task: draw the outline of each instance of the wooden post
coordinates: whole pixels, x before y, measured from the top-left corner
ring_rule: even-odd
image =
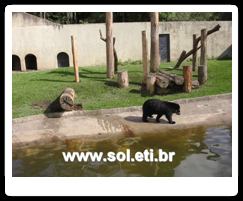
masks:
[[[113,16],[112,12],[107,12],[106,15],[106,50],[107,68],[107,78],[113,78],[114,76],[114,60],[113,43],[112,28]]]
[[[204,84],[206,81],[205,66],[201,65],[199,65],[198,68],[198,81],[200,85]]]
[[[195,51],[194,53],[193,51],[192,60],[192,67],[193,71],[196,71],[197,65],[197,51]],[[198,45],[197,40],[197,35],[195,34],[193,34],[193,48],[194,50],[197,49],[197,43]]]
[[[159,21],[159,14],[158,12],[154,12],[150,14],[151,16],[151,44],[150,61],[150,71],[153,72],[157,72],[158,69],[160,64],[159,44],[159,25],[158,27]]]
[[[184,84],[184,91],[188,93],[190,93],[192,89],[192,67],[190,66],[183,66],[183,70]]]
[[[78,84],[79,80],[79,72],[78,65],[77,54],[76,41],[74,36],[72,34],[71,39],[72,51],[73,59],[73,63],[75,75],[75,80]]]
[[[203,75],[202,75],[206,83],[207,79],[207,31],[206,29],[202,29],[201,32],[201,50],[200,61],[200,65],[203,66],[203,71],[201,73],[205,74]]]
[[[118,85],[120,88],[124,88],[129,86],[128,72],[126,71],[119,71],[117,75],[118,81]]]
[[[149,74],[147,77],[146,86],[147,92],[151,95],[153,95],[155,91],[155,87],[156,77],[154,74]]]
[[[142,31],[142,50],[143,66],[143,73],[144,75],[143,80],[143,84],[146,84],[147,78],[147,76],[149,72],[148,57],[148,49],[147,44],[146,31]]]

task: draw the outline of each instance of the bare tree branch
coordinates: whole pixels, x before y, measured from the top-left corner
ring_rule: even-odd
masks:
[[[179,68],[179,67],[184,60],[196,51],[202,47],[200,45],[197,49],[193,49],[188,52],[187,53],[184,49],[177,61],[176,65],[174,66],[175,70],[177,68]],[[217,25],[213,28],[212,29],[207,31],[207,36],[219,30],[221,26],[219,24]],[[199,36],[196,40],[196,46],[195,44],[196,48],[201,39],[201,36]]]

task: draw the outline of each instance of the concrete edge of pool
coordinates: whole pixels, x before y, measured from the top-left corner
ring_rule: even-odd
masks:
[[[105,109],[89,111],[76,111],[61,113],[53,113],[49,118],[44,115],[36,115],[14,119],[13,122],[12,144],[16,146],[19,145],[27,145],[40,142],[44,142],[56,140],[62,140],[81,137],[90,138],[99,138],[116,136],[116,134],[131,136],[138,135],[144,133],[153,133],[165,131],[172,129],[179,129],[203,125],[231,125],[232,117],[232,93],[200,97],[189,99],[179,99],[173,100],[181,105],[181,115],[173,115],[173,119],[177,123],[173,125],[168,124],[166,119],[163,116],[160,123],[155,123],[155,119],[150,119],[148,124],[141,121],[141,117],[142,115],[141,106],[137,106],[122,108]]]

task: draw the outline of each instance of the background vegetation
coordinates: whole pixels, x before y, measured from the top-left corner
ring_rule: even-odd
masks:
[[[56,23],[67,24],[100,23],[105,23],[105,13],[95,12],[92,13],[88,12],[61,12],[63,13],[57,12],[29,12],[30,14],[35,15],[39,17],[45,18]],[[231,12],[164,12],[159,14],[159,20],[162,21],[213,21],[218,20],[227,21],[231,21],[232,17]],[[113,15],[113,22],[139,22],[150,21],[150,17],[148,12],[118,12],[120,13],[114,12]]]

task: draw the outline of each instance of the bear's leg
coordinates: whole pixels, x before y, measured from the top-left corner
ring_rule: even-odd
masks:
[[[159,124],[160,120],[160,119],[163,114],[158,114],[156,118],[156,122],[158,122]]]
[[[170,124],[175,124],[177,122],[173,121],[172,120],[172,114],[166,114],[166,117]]]
[[[144,113],[142,118],[143,122],[148,122],[147,117],[146,113],[145,115]]]

